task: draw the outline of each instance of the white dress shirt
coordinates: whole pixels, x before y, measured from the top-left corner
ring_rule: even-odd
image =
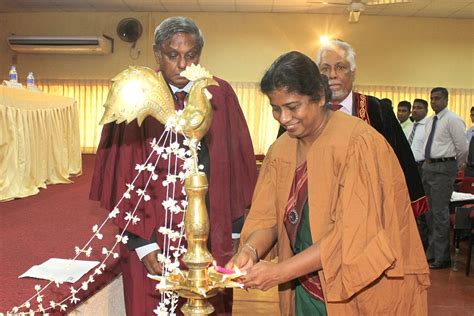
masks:
[[[160,249],[157,243],[152,243],[150,244],[139,247],[138,246],[135,250],[139,259],[142,260],[142,258],[153,251],[158,250]]]
[[[152,252],[153,251],[158,250],[160,249],[157,243],[152,243],[144,246],[138,247],[135,250],[140,260],[148,254]],[[182,88],[178,88],[170,84],[169,85],[174,95],[177,92],[183,91],[189,94],[190,91],[193,84],[193,82],[189,81],[187,85]]]
[[[469,128],[466,133],[467,141],[468,139],[468,144],[470,143],[471,139],[474,135],[474,125],[473,127]]]
[[[405,135],[408,140],[410,135],[412,128],[414,123],[409,119],[408,118],[405,122],[401,123],[400,124]]]
[[[438,119],[431,149],[431,158],[443,158],[456,157],[458,166],[466,162],[468,151],[468,145],[465,133],[465,123],[460,117],[446,108],[445,108],[436,115]],[[428,118],[425,131],[426,133],[426,137],[423,148],[425,148],[431,129],[434,115]]]
[[[352,115],[353,101],[353,92],[351,91],[347,97],[340,103],[342,107],[338,110],[340,111],[350,115]]]
[[[190,91],[192,87],[193,83],[193,81],[189,81],[187,85],[182,88],[180,88],[176,87],[171,84],[169,84],[169,85],[171,89],[173,94],[175,94],[177,92],[183,91],[189,94]]]
[[[411,146],[412,151],[416,162],[420,162],[424,160],[425,159],[424,155],[426,138],[427,138],[426,130],[426,126],[428,118],[429,117],[426,117],[421,120],[417,122],[415,122],[411,130],[409,135],[410,135],[416,123],[417,125],[413,138]]]

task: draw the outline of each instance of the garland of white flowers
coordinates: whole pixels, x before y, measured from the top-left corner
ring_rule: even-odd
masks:
[[[147,193],[147,189],[150,182],[159,180],[159,176],[154,172],[161,158],[168,160],[168,172],[162,184],[166,189],[166,198],[162,203],[165,210],[165,226],[159,228],[158,232],[164,236],[163,252],[158,256],[158,260],[161,264],[164,277],[173,272],[179,271],[179,259],[187,250],[182,242],[185,237],[184,224],[184,219],[187,206],[187,197],[179,203],[175,200],[176,186],[176,181],[183,183],[186,177],[191,171],[195,171],[194,161],[190,147],[195,147],[199,149],[199,145],[185,137],[183,143],[189,149],[181,148],[178,139],[178,134],[181,130],[181,126],[177,123],[183,111],[178,111],[176,116],[172,116],[166,124],[164,132],[157,142],[155,138],[150,144],[153,150],[142,165],[138,164],[135,168],[138,172],[130,184],[126,184],[127,188],[119,201],[100,225],[93,225],[92,230],[93,234],[83,247],[74,247],[75,255],[71,260],[72,262],[82,256],[90,257],[93,251],[92,242],[103,238],[101,231],[105,225],[121,213],[119,206],[124,199],[130,199],[133,191],[140,197],[133,211],[126,211],[124,219],[127,221],[123,231],[115,236],[116,240],[111,249],[102,246],[101,253],[105,257],[93,272],[89,272],[87,280],[83,282],[79,288],[70,287],[70,295],[59,302],[51,300],[48,306],[43,306],[45,290],[54,284],[59,288],[63,283],[52,280],[43,287],[35,284],[36,293],[22,304],[11,309],[6,315],[33,315],[38,312],[44,314],[52,310],[66,311],[68,302],[74,305],[80,301],[76,294],[82,291],[86,291],[91,283],[95,282],[94,277],[103,273],[106,267],[106,262],[110,257],[119,258],[119,253],[114,251],[121,241],[125,245],[129,238],[123,235],[128,226],[137,224],[141,219],[134,214],[141,202],[150,202],[150,197]],[[179,296],[173,291],[163,291],[161,295],[161,300],[153,312],[158,315],[175,315]],[[143,171],[150,173],[144,188],[135,188],[135,182]],[[183,220],[178,226],[179,231],[173,230],[172,224],[173,216],[183,212]],[[174,170],[171,171],[171,157],[174,157]],[[149,163],[153,155],[157,156],[155,163]],[[171,246],[171,241],[177,241],[177,246]],[[36,301],[37,305],[34,310],[31,304]],[[182,193],[186,196],[183,184]],[[179,160],[183,163],[178,166]],[[168,141],[168,146],[163,145]],[[200,164],[199,169],[204,169]]]

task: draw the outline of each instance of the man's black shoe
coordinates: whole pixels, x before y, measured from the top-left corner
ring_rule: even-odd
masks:
[[[429,264],[429,268],[432,269],[441,269],[450,268],[451,264],[451,262],[449,261],[445,262],[441,262],[441,263],[434,262]]]

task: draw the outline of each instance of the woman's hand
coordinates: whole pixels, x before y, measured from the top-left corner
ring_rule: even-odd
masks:
[[[236,255],[226,264],[226,268],[231,269],[233,269],[235,266],[240,269],[240,270],[245,272],[255,264],[255,259],[256,261],[255,255],[249,248],[244,245],[244,246],[240,248]]]
[[[284,272],[278,263],[274,263],[267,261],[261,261],[253,266],[248,270],[246,275],[242,277],[242,282],[247,288],[258,289],[266,291],[275,286],[286,281],[283,276]]]
[[[262,260],[248,269],[246,275],[241,278],[242,283],[247,287],[259,289],[265,291],[279,284],[281,284],[297,278],[309,273],[322,269],[322,265],[320,255],[320,242],[316,242],[316,243],[299,253],[285,260],[278,263],[273,263],[268,261]]]

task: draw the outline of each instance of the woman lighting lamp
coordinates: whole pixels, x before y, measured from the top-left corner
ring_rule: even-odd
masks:
[[[340,112],[331,112],[328,103],[330,93],[326,78],[320,74],[317,66],[310,58],[298,52],[290,52],[279,57],[265,74],[260,84],[262,92],[269,97],[274,118],[288,130],[270,148],[261,169],[251,208],[242,231],[242,246],[227,266],[235,265],[247,273],[242,280],[246,287],[266,290],[278,285],[280,297],[280,313],[286,315],[427,315],[427,288],[429,284],[429,271],[417,230],[404,177],[396,157],[390,146],[377,131],[361,120]],[[265,256],[276,244],[278,257],[278,263],[259,260],[259,256]]]

